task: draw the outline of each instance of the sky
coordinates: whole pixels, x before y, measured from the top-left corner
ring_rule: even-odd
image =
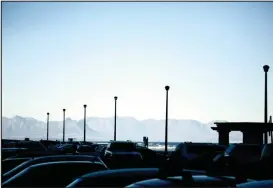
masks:
[[[114,116],[114,96],[118,96],[117,111],[117,116],[131,116],[140,120],[149,118],[158,119],[165,119],[165,100],[166,96],[165,85],[169,85],[169,118],[178,119],[192,119],[204,122],[219,120],[234,121],[251,121],[262,122],[264,118],[264,78],[263,65],[268,64],[271,68],[268,73],[268,113],[273,115],[273,2],[267,2],[212,2],[208,3],[202,2],[153,3],[143,2],[134,3],[88,2],[2,2],[2,115],[8,117],[17,115],[31,117],[41,120],[46,120],[46,113],[50,112],[51,120],[61,120],[63,107],[67,110],[65,114],[73,119],[83,119],[83,104],[87,104],[87,116],[110,117]]]

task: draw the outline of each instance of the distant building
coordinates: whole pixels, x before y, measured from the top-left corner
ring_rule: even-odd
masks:
[[[243,143],[248,144],[263,144],[264,142],[263,137],[264,133],[271,132],[273,131],[273,125],[272,123],[268,123],[248,122],[215,122],[215,123],[217,127],[212,127],[210,128],[218,132],[219,138],[218,142],[222,145],[229,145],[229,133],[232,131],[238,131],[242,132],[243,136]]]

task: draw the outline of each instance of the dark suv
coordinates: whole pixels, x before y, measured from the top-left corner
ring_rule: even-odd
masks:
[[[212,163],[213,159],[217,154],[222,153],[225,151],[226,147],[221,145],[208,143],[197,143],[186,142],[178,144],[173,154],[174,156],[175,154],[177,159],[178,157],[180,161],[184,168],[197,169],[202,170],[206,170],[211,163]]]
[[[128,141],[111,141],[107,146],[105,150],[105,153],[103,158],[107,164],[110,168],[126,168],[131,167],[129,168],[137,167],[141,167],[143,162],[141,154],[137,152],[136,145],[135,143]]]

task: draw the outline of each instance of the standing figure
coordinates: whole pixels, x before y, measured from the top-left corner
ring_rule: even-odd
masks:
[[[146,147],[148,147],[149,143],[149,139],[150,138],[146,137]]]
[[[146,138],[144,135],[143,140],[143,144],[145,147]]]

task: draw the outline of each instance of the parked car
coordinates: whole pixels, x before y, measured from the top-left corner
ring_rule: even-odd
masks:
[[[15,147],[20,148],[27,148],[27,150],[25,151],[30,152],[28,151],[35,152],[46,152],[47,150],[46,146],[44,146],[41,142],[37,141],[18,141],[20,142],[15,142]]]
[[[143,159],[143,164],[146,168],[153,167],[157,168],[161,166],[161,165],[165,160],[165,156],[161,154],[157,153],[157,152],[142,146],[137,146],[136,149],[136,151],[140,153]]]
[[[260,158],[260,160],[254,161],[253,162],[241,165],[238,166],[238,171],[243,174],[247,177],[250,177],[254,179],[259,180],[273,179],[273,168],[272,170],[273,164],[273,144],[267,144],[265,145],[264,145]]]
[[[76,153],[78,145],[76,144],[63,144],[61,145],[56,148],[55,147],[55,151],[58,151],[64,154],[69,153],[69,154],[74,153]]]
[[[60,144],[60,141],[45,140],[40,140],[40,141],[43,145],[49,149],[50,149],[57,144]]]
[[[2,159],[10,158],[9,157],[17,155],[24,152],[24,151],[28,149],[26,148],[2,148],[1,150],[2,154],[1,152],[2,157],[1,155]]]
[[[133,168],[129,169],[119,169],[103,171],[96,172],[87,174],[83,176],[78,178],[66,187],[124,187],[135,182],[149,179],[153,178],[157,178],[159,174],[159,169],[157,168]],[[191,173],[196,174],[202,174],[205,172],[195,171],[191,171]]]
[[[237,163],[246,163],[258,161],[260,159],[263,147],[264,146],[253,144],[231,144],[226,150],[224,153],[225,158],[226,157],[230,157]]]
[[[114,152],[112,153],[108,153],[104,158],[106,162],[108,167],[112,169],[121,168],[132,168],[143,167],[144,165],[142,157],[140,153],[136,152]]]
[[[53,156],[47,156],[35,158],[22,163],[9,171],[3,174],[2,179],[2,181],[4,181],[8,179],[22,171],[27,168],[33,165],[34,165],[47,162],[67,161],[86,161],[98,163],[102,165],[105,169],[109,169],[99,157],[97,157],[86,155],[55,155]]]
[[[8,159],[10,158],[3,160],[2,159],[1,166],[2,174],[7,172],[14,168],[15,167],[26,161],[28,161],[32,159],[30,158],[14,158]]]
[[[109,168],[113,169],[118,168],[130,168],[143,167],[143,161],[142,157],[140,153],[136,151],[136,144],[132,142],[128,141],[111,141],[107,146],[105,150],[105,153],[103,158]]]
[[[77,148],[77,152],[82,153],[89,153],[96,152],[96,145],[78,145]]]
[[[273,186],[273,180],[264,180],[260,181],[253,181],[245,183],[243,183],[236,185],[236,187],[241,188],[272,188]]]
[[[136,151],[136,144],[132,142],[128,141],[112,141],[107,145],[105,153],[106,152],[132,152]]]
[[[221,145],[208,143],[197,143],[185,142],[177,145],[174,152],[170,155],[172,156],[176,156],[180,160],[180,164],[183,165],[183,168],[198,169],[206,170],[207,169],[209,164],[212,162],[214,157],[219,153],[223,153],[226,149],[226,147]]]
[[[225,166],[227,167],[234,168],[239,165],[247,165],[245,164],[256,162],[260,160],[262,150],[262,146],[253,144],[231,144],[226,150],[223,154],[220,154],[216,156],[213,160],[213,164],[219,166],[219,168],[221,168]]]
[[[87,161],[60,161],[58,162],[51,162],[38,164],[30,166],[4,182],[2,185],[4,187],[58,187],[64,187],[76,178],[81,176],[87,173],[94,172],[102,170],[106,170],[105,166],[100,163],[95,163]]]
[[[259,145],[249,144],[231,144],[226,150],[223,154],[218,155],[213,159],[213,163],[211,165],[211,169],[212,169],[217,172],[219,171],[220,172],[224,174],[236,175],[236,173],[239,174],[244,174],[243,172],[244,168],[251,169],[255,170],[254,165],[255,163],[259,162],[261,154],[262,148],[263,147]]]
[[[126,186],[126,187],[130,188],[143,187],[234,187],[238,184],[238,180],[234,177],[230,176],[216,176],[198,175],[194,175],[190,173],[192,172],[186,172],[180,176],[169,177],[163,178],[157,178],[136,182],[130,185]],[[244,181],[246,182],[250,182],[254,180],[248,179]]]
[[[62,153],[58,152],[54,152],[50,151],[52,152],[26,152],[18,154],[14,156],[9,157],[9,159],[14,158],[33,158],[45,156],[59,155],[63,155]]]

